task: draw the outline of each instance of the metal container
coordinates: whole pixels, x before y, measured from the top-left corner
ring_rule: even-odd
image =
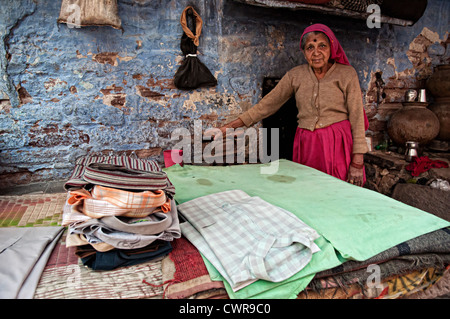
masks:
[[[417,95],[417,91],[413,89],[408,89],[410,90],[407,90],[405,94],[405,98],[406,102],[412,102],[416,101]]]
[[[419,142],[409,141],[405,143],[407,144],[406,145],[405,160],[409,162],[412,162],[416,156],[417,158],[418,156],[418,152]]]
[[[418,102],[427,102],[426,95],[426,89],[421,89],[419,92],[418,98]]]

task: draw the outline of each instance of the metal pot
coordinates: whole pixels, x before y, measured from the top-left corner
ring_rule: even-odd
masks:
[[[406,144],[405,160],[409,162],[412,162],[416,156],[417,158],[418,156],[418,151],[419,143],[417,142],[411,141],[407,141]]]

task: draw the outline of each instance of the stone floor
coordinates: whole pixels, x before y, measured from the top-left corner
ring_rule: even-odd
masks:
[[[51,181],[49,182],[45,182],[33,183],[25,185],[6,188],[0,188],[0,195],[21,195],[28,194],[51,193],[65,193],[64,185],[65,181]]]
[[[438,179],[446,180],[450,182],[450,168],[433,168],[423,173],[416,177],[413,177],[409,171],[405,168],[411,163],[406,161],[403,155],[393,152],[373,151],[365,154],[365,158],[367,182],[365,187],[386,195],[392,196],[395,186],[400,183],[406,183],[406,182],[425,185],[431,183],[431,181]],[[421,156],[427,156],[432,160],[439,160],[450,164],[450,153],[425,153]]]

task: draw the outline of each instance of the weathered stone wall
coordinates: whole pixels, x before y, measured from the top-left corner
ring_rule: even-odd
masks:
[[[123,31],[107,27],[68,28],[66,24],[57,24],[61,2],[48,0],[2,0],[0,15],[0,176],[3,186],[67,178],[78,156],[94,153],[134,153],[140,157],[152,157],[162,161],[162,150],[172,147],[171,134],[178,126],[192,129],[195,120],[201,120],[204,129],[220,125],[260,100],[263,77],[280,77],[290,68],[304,62],[299,46],[299,38],[304,28],[312,23],[325,23],[333,29],[358,73],[371,126],[366,136],[374,137],[374,144],[383,139],[388,118],[399,107],[406,89],[421,87],[435,65],[448,61],[448,27],[450,3],[444,0],[430,0],[425,15],[412,27],[384,25],[379,29],[369,29],[364,20],[354,20],[315,13],[252,7],[230,0],[158,0],[118,0]],[[177,90],[173,84],[173,76],[183,58],[179,47],[182,30],[178,20],[186,5],[194,5],[204,22],[198,50],[200,59],[218,79],[217,87],[186,91]],[[381,92],[375,84],[377,72],[384,83]],[[385,93],[385,98],[377,102],[377,94]]]

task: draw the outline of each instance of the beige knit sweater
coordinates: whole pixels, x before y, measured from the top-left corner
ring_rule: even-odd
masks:
[[[298,111],[298,127],[313,131],[318,128],[322,128],[343,120],[349,120],[352,128],[353,144],[353,153],[366,153],[368,149],[365,137],[363,101],[357,73],[352,66],[335,63],[321,80],[317,79],[312,69],[306,64],[295,67],[286,73],[274,89],[259,102],[250,109],[239,116],[247,127],[273,114],[294,95]]]

